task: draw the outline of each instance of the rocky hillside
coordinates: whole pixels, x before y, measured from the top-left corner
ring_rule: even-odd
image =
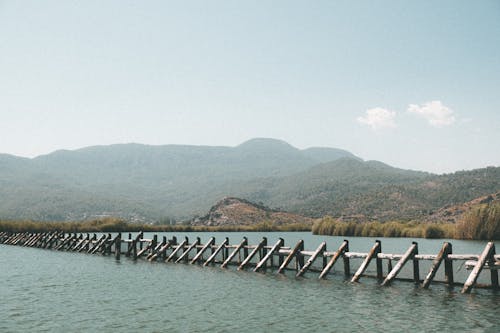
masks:
[[[213,206],[205,216],[193,220],[191,224],[194,225],[219,226],[244,225],[250,225],[268,221],[276,225],[281,225],[297,223],[306,224],[313,224],[313,219],[290,213],[271,209],[263,205],[250,202],[246,200],[233,197],[226,197]]]
[[[448,205],[438,210],[432,214],[422,219],[427,222],[444,222],[455,223],[459,221],[465,214],[473,209],[479,205],[483,204],[487,204],[496,202],[500,203],[500,192],[480,197],[462,204],[454,205]]]

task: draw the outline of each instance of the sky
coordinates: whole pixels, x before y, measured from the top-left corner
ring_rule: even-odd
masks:
[[[266,137],[281,139],[301,149],[316,146],[346,149],[366,160],[378,160],[397,167],[441,173],[500,165],[500,1],[166,1],[47,1],[0,0],[0,153],[31,157],[62,149],[75,149],[87,146],[120,143],[216,145],[235,146],[251,138]]]

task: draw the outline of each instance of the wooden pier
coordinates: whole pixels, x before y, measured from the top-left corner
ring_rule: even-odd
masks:
[[[93,234],[52,232],[40,233],[22,233],[0,232],[0,244],[42,248],[60,251],[85,252],[91,254],[113,255],[119,261],[122,255],[135,260],[143,258],[149,261],[159,261],[177,263],[181,262],[206,266],[215,265],[225,268],[229,265],[235,265],[239,271],[251,267],[255,273],[269,269],[281,274],[286,270],[294,270],[297,278],[309,272],[319,272],[319,280],[327,277],[336,263],[342,258],[344,277],[354,283],[358,282],[363,277],[376,277],[381,285],[386,286],[396,279],[404,266],[410,261],[412,262],[413,277],[411,281],[423,288],[428,288],[431,283],[444,283],[450,286],[461,285],[461,293],[470,293],[474,287],[499,289],[498,272],[500,265],[500,255],[496,255],[494,242],[488,242],[481,254],[453,254],[451,244],[445,241],[438,254],[419,254],[417,242],[413,242],[403,254],[390,254],[382,252],[382,244],[378,239],[368,253],[353,252],[349,251],[349,240],[344,240],[337,250],[332,252],[327,251],[326,242],[322,242],[314,251],[304,250],[304,242],[301,240],[292,247],[285,246],[285,241],[280,237],[276,243],[269,245],[265,236],[257,245],[249,245],[246,236],[237,245],[231,245],[226,237],[219,245],[213,236],[203,245],[198,237],[192,242],[187,237],[181,241],[174,237],[168,239],[164,235],[160,241],[156,234],[148,240],[141,231],[134,237],[129,233],[127,238],[122,238],[122,234]],[[453,261],[461,261],[471,272],[463,284],[455,282],[453,271]],[[477,285],[477,280],[482,270],[489,270],[491,283],[486,285]],[[430,269],[423,279],[420,275],[420,261],[432,261]],[[351,277],[351,259],[362,259],[362,263]],[[444,280],[438,281],[434,279],[437,271],[442,263],[444,267]],[[376,267],[376,276],[366,275],[366,270],[373,261]],[[384,276],[384,262],[387,268]]]

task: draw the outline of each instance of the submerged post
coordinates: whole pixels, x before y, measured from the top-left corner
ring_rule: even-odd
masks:
[[[358,282],[361,276],[367,268],[371,260],[375,257],[377,257],[378,253],[380,253],[381,242],[378,240],[376,240],[374,245],[361,265],[358,269],[355,274],[351,280],[351,282]]]
[[[488,242],[485,248],[479,258],[474,268],[465,283],[461,292],[464,293],[470,293],[470,292],[475,284],[479,275],[487,261],[490,261],[493,256],[493,262],[494,260],[493,254],[495,249],[493,242]]]
[[[121,233],[118,233],[118,234],[115,239],[115,258],[116,260],[120,260],[121,250]]]

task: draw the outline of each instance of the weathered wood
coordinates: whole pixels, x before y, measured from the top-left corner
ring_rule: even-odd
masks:
[[[489,260],[494,260],[494,251],[495,247],[493,242],[488,242],[485,248],[479,258],[476,265],[469,276],[464,284],[463,288],[461,292],[464,293],[470,293],[476,282],[479,275],[485,264]]]
[[[415,284],[420,284],[419,262],[416,258],[415,260],[415,256],[418,255],[418,245],[417,243],[413,243],[415,244],[415,249],[414,249],[412,261],[413,261],[413,277]]]
[[[255,247],[249,255],[245,258],[244,259],[240,265],[239,264],[238,270],[241,270],[245,268],[245,267],[257,253],[258,251],[259,253],[260,249],[267,244],[267,239],[268,238],[264,237],[263,238],[259,244]]]
[[[149,261],[153,261],[157,259],[157,257],[163,254],[164,255],[169,248],[173,245],[173,242],[171,241],[166,241],[166,243],[154,254],[148,258]]]
[[[229,240],[227,236],[225,239],[217,248],[211,255],[204,263],[203,266],[206,266],[213,262],[220,251],[226,247],[229,243]]]
[[[348,246],[348,241],[344,240],[340,247],[338,249],[327,264],[322,271],[319,276],[319,279],[323,279],[330,271],[338,259],[343,255],[345,251]]]
[[[221,268],[225,268],[231,261],[233,259],[235,255],[239,253],[241,249],[246,247],[248,243],[248,240],[245,236],[238,246],[229,254],[221,265]],[[248,255],[247,253],[245,257],[249,256]]]
[[[134,250],[134,259],[138,258],[137,257],[137,243],[139,243],[141,238],[143,237],[143,232],[141,231],[136,235],[135,239],[133,239],[131,243],[128,243],[128,248],[126,254],[127,257],[131,255]],[[129,240],[131,236],[131,235],[129,232]]]
[[[422,288],[427,289],[434,278],[436,273],[445,257],[448,255],[449,248],[449,244],[448,242],[444,242],[442,247],[438,254],[434,260],[429,272],[424,280],[422,284]]]
[[[94,245],[93,247],[92,245],[88,251],[88,253],[93,254],[98,250],[100,246],[106,239],[106,235],[102,235],[97,241]]]
[[[115,250],[115,258],[116,260],[120,260],[121,252],[121,233],[118,233],[114,240]]]
[[[185,259],[186,261],[190,258],[188,258],[189,253],[192,249],[196,248],[196,246],[200,244],[201,241],[199,237],[197,237],[195,242],[190,245],[182,254],[175,262],[178,263],[182,260]]]
[[[383,286],[388,285],[390,284],[400,271],[406,262],[412,258],[415,254],[415,251],[419,248],[416,246],[418,246],[416,242],[413,242],[412,244],[403,256],[389,273],[385,279],[382,284]]]
[[[168,262],[175,258],[176,258],[177,254],[179,253],[181,249],[184,250],[184,248],[188,243],[189,242],[188,237],[185,237],[185,240],[180,243],[172,252],[169,257],[164,261],[167,262]]]
[[[150,250],[153,244],[152,242],[149,242],[146,246],[141,249],[140,250],[137,254],[137,257],[140,257],[149,250]],[[142,242],[141,243],[142,245]]]
[[[209,240],[202,248],[193,258],[190,263],[193,264],[195,264],[202,256],[204,252],[212,246],[215,242],[215,238],[213,237],[212,236]]]
[[[492,289],[497,290],[499,287],[498,270],[494,270],[496,264],[495,260],[495,246],[494,243],[491,251],[491,255],[488,258],[487,262],[485,263],[490,267],[491,285]]]
[[[284,240],[283,238],[279,238],[279,239],[275,244],[266,254],[263,258],[259,261],[254,269],[254,272],[258,272],[264,265],[267,260],[272,257],[273,254],[284,244]]]
[[[377,257],[377,254],[380,252],[381,244],[379,240],[376,240],[374,245],[359,268],[358,269],[355,274],[351,280],[351,282],[355,282],[359,281],[360,278],[364,272],[367,268],[372,258]]]
[[[295,257],[297,261],[297,254],[299,253],[300,249],[303,249],[304,240],[299,240],[296,245],[293,249],[288,255],[280,266],[278,270],[278,273],[282,273],[287,267],[293,258]]]
[[[323,241],[318,247],[311,257],[308,260],[302,268],[296,273],[296,277],[299,277],[306,273],[307,271],[316,259],[322,252],[326,250],[326,242]]]

